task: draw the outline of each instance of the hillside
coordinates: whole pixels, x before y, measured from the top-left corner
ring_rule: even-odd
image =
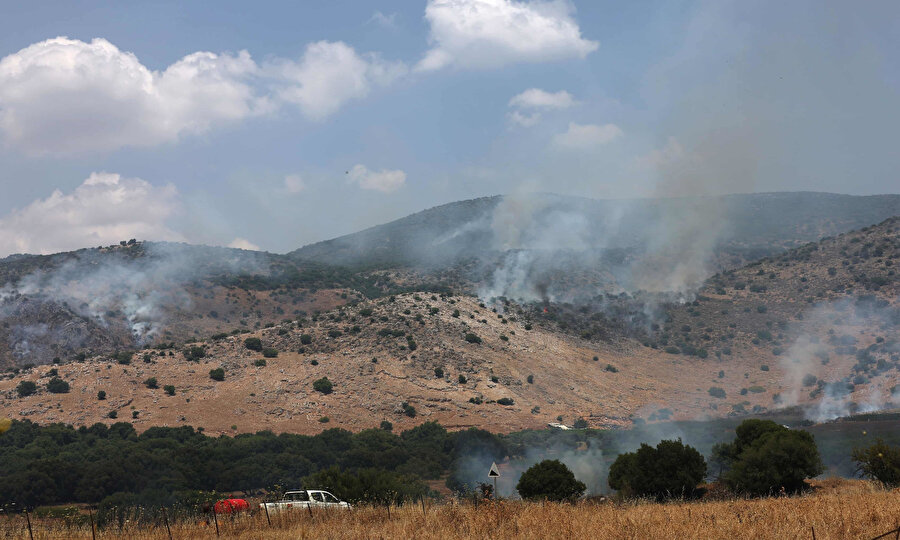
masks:
[[[900,211],[900,196],[857,197],[810,193],[732,195],[722,198],[603,201],[548,195],[485,198],[438,207],[353,235],[305,247],[286,255],[201,246],[130,241],[120,244],[46,256],[16,255],[0,261],[0,367],[37,365],[163,343],[184,342],[231,330],[250,331],[278,321],[311,315],[353,301],[412,291],[461,292],[487,299],[501,297],[521,302],[594,302],[598,295],[651,291],[688,297],[715,269],[731,269],[758,258],[828,235],[871,224]],[[624,320],[618,315],[604,320],[603,336]]]
[[[654,241],[651,237],[678,220],[692,221],[694,212],[706,213],[707,222],[723,229],[720,240],[726,252],[752,260],[756,253],[771,253],[879,222],[900,212],[900,195],[856,196],[807,192],[801,193],[760,193],[701,198],[598,200],[543,194],[508,197],[499,196],[456,202],[429,209],[386,224],[334,239],[305,246],[289,254],[296,259],[329,264],[363,267],[440,266],[506,249],[548,249],[547,240],[574,235],[587,242],[586,249],[642,249]],[[561,222],[572,226],[559,230]]]
[[[190,360],[184,349],[145,349],[126,366],[104,356],[55,368],[73,387],[69,394],[41,392],[19,399],[14,390],[20,379],[34,380],[40,388],[49,380],[47,367],[31,369],[0,382],[0,411],[13,417],[87,424],[102,420],[114,409],[123,418],[136,411],[135,426],[192,424],[216,432],[268,430],[310,433],[335,425],[355,430],[375,426],[385,419],[403,426],[434,419],[451,428],[474,426],[500,431],[539,427],[560,417],[567,423],[583,417],[592,427],[628,425],[633,422],[761,412],[797,404],[809,406],[808,417],[820,419],[886,406],[898,381],[898,284],[893,266],[900,253],[900,219],[894,217],[877,225],[805,246],[711,278],[693,303],[660,305],[660,315],[645,331],[621,324],[612,326],[613,314],[561,305],[481,304],[478,299],[463,295],[405,294],[341,306],[320,315],[297,318],[262,329],[201,342],[206,357]],[[279,352],[260,366],[263,355],[244,346],[247,337],[259,337],[262,345]],[[580,320],[604,321],[605,334],[575,331]],[[176,396],[143,386],[149,376],[176,387]],[[315,392],[312,382],[326,376],[335,386],[332,394]],[[218,366],[225,370],[225,381],[213,382],[207,373]],[[106,402],[95,399],[99,389],[108,393]],[[415,416],[407,415],[403,402],[415,407]]]

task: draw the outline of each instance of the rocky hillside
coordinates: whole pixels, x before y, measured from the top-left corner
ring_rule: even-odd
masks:
[[[473,426],[505,431],[583,420],[592,427],[628,425],[637,422],[746,414],[800,405],[812,421],[891,406],[900,377],[900,309],[895,265],[900,257],[900,217],[808,245],[711,278],[692,303],[643,305],[643,319],[623,320],[628,297],[595,305],[519,304],[508,301],[491,305],[467,295],[408,293],[371,300],[352,301],[316,315],[294,317],[255,331],[228,333],[175,348],[149,347],[133,355],[104,356],[10,373],[0,383],[0,415],[82,425],[130,418],[140,430],[155,425],[193,424],[221,434],[264,429],[309,433],[335,426],[358,430],[388,422],[405,427],[430,419],[454,428]],[[56,376],[70,385],[67,393],[53,393],[47,385]],[[23,381],[35,382],[35,394],[22,396],[16,390]],[[222,368],[221,381],[209,372]],[[579,323],[597,331],[578,331]]]

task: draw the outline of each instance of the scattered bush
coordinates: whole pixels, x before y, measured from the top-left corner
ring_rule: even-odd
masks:
[[[473,343],[478,344],[482,343],[482,339],[480,337],[473,333],[467,333],[465,336],[465,340],[469,343]]]
[[[562,501],[579,499],[586,489],[586,485],[576,479],[572,471],[558,460],[545,460],[532,466],[522,474],[516,486],[517,491],[522,498],[528,500],[538,500],[543,499],[553,501]]]
[[[216,368],[209,371],[209,375],[212,380],[219,381],[223,381],[225,377],[225,373],[223,368]]]
[[[401,407],[405,415],[411,418],[415,417],[417,413],[415,407],[406,402],[402,402]]]
[[[514,405],[514,400],[508,397],[504,397],[497,400],[497,403],[501,405],[508,406]]]
[[[534,380],[534,376],[531,374],[529,374],[526,379],[528,384],[533,384]]]
[[[620,454],[610,468],[608,480],[609,486],[627,497],[653,497],[660,500],[672,497],[694,497],[700,494],[697,486],[704,480],[707,470],[706,461],[696,449],[677,440],[662,440],[655,448],[643,443],[637,451]]]
[[[144,385],[149,389],[157,389],[158,387],[158,382],[156,378],[154,377],[150,377],[144,381]]]
[[[256,359],[253,364],[257,367],[263,367],[267,366],[267,361],[264,357],[260,359]]]
[[[804,387],[814,386],[817,382],[817,377],[811,374],[808,374],[803,377],[802,383]]]
[[[309,345],[311,344],[313,340],[311,335],[309,334],[302,334],[300,337],[301,344],[305,345]]]
[[[467,378],[462,374],[461,374],[458,376],[458,380],[459,384],[466,384],[467,382]]]
[[[264,348],[262,351],[263,356],[266,358],[276,358],[278,355],[278,350],[274,348],[268,347],[270,348]]]
[[[604,370],[608,372],[615,373],[619,372],[618,368],[610,364],[607,364]]]
[[[716,398],[723,399],[727,396],[725,390],[719,387],[710,387],[708,391],[709,395]]]
[[[579,418],[574,422],[573,427],[576,429],[585,429],[589,427],[588,423],[585,419],[581,418]]]
[[[108,418],[112,419],[116,419],[118,415],[118,414],[116,410],[112,410],[107,414]]]
[[[166,394],[170,396],[174,396],[176,391],[174,385],[165,385],[163,389]]]
[[[438,367],[439,368],[434,368],[434,373],[436,378],[441,379],[444,377],[444,372],[442,368]]]
[[[384,420],[380,422],[380,429],[384,430],[389,432],[393,430],[393,425],[390,421]]]
[[[332,393],[333,389],[333,384],[327,377],[323,377],[313,382],[313,386],[314,390],[326,395]]]
[[[184,353],[186,360],[193,361],[198,361],[206,356],[206,351],[203,347],[199,346],[192,346],[186,349]]]
[[[101,390],[97,392],[97,399],[103,401],[101,400],[106,400],[107,394],[105,391]]]
[[[37,393],[37,386],[35,382],[29,381],[22,381],[15,387],[19,397],[25,397]]]
[[[327,331],[327,335],[331,338],[337,338],[341,336],[342,334],[343,333],[339,330],[334,329]]]
[[[52,393],[68,393],[70,390],[70,384],[57,377],[53,377],[46,385],[47,390]]]
[[[254,351],[259,352],[263,350],[263,346],[260,338],[256,337],[250,337],[245,339],[244,344],[245,348]]]
[[[879,482],[891,488],[900,486],[900,448],[887,445],[883,440],[879,439],[869,448],[853,448],[852,459],[856,464],[858,473],[865,477]]]

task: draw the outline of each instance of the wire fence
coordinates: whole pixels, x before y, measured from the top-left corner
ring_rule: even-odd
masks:
[[[388,519],[399,510],[414,508],[426,516],[433,503],[423,499],[402,505],[363,505],[349,509],[305,507],[286,510],[271,510],[266,507],[231,513],[204,512],[201,508],[109,508],[101,518],[92,507],[70,511],[63,517],[42,517],[27,511],[15,512],[0,512],[0,540],[11,539],[41,540],[83,538],[101,539],[130,538],[145,540],[158,539],[174,540],[179,539],[229,537],[245,535],[261,537],[266,530],[293,529],[346,517],[347,512],[358,512],[364,509],[375,510]]]

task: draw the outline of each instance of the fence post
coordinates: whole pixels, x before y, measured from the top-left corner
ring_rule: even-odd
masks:
[[[213,510],[214,521],[216,530],[216,536],[219,537],[220,535],[219,527],[217,517],[217,512],[214,505]]]
[[[172,535],[170,527],[166,509],[164,507],[162,510],[167,531],[169,539],[170,540],[172,540]]]
[[[423,512],[423,516],[426,516],[426,504],[424,498],[424,496],[422,496],[421,499],[422,508]]]
[[[271,528],[271,522],[267,506],[269,504],[264,502],[263,505],[265,512],[266,517],[269,528]]]
[[[28,510],[26,509],[25,511],[27,526],[29,534],[29,538],[32,540],[34,539],[31,521],[30,520],[30,516]]]
[[[91,526],[92,536],[92,540],[96,540],[96,534],[95,525],[93,517],[92,510],[90,507],[88,507]]]

